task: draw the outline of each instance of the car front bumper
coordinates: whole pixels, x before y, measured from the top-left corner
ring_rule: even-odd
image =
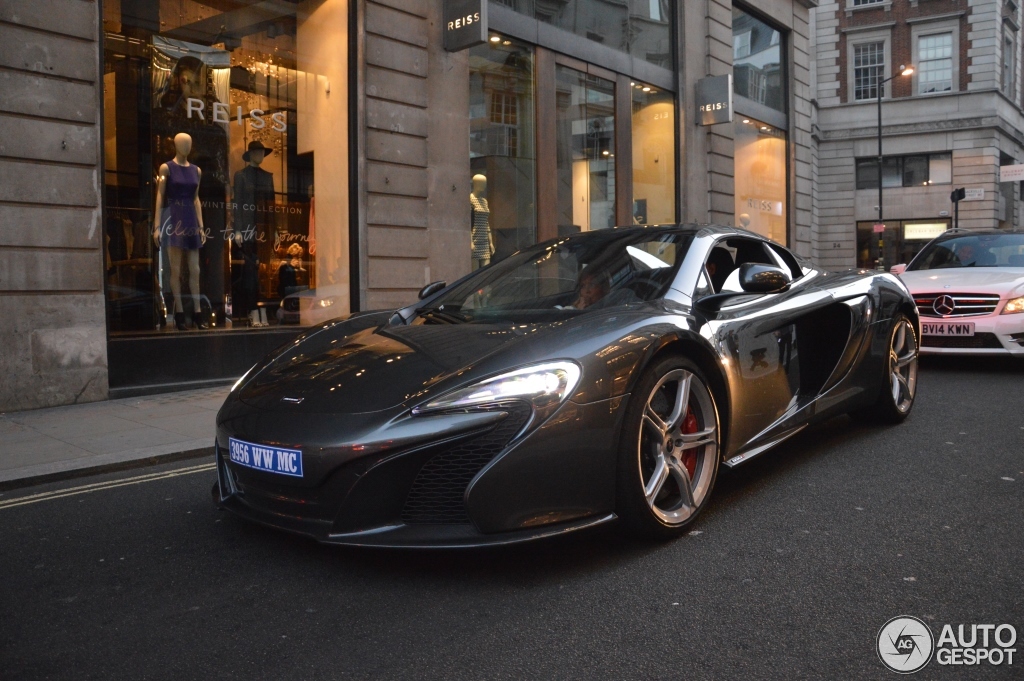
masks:
[[[411,444],[397,451],[379,452],[360,457],[317,460],[311,447],[307,464],[310,471],[320,471],[315,479],[297,481],[236,465],[227,456],[227,437],[246,437],[219,426],[216,449],[218,480],[212,491],[215,505],[252,521],[331,544],[415,548],[469,547],[524,542],[603,524],[614,519],[616,459],[619,427],[626,399],[620,398],[582,405],[567,401],[549,420],[522,436],[514,434],[527,419],[514,423],[512,414],[496,425],[435,440]]]
[[[920,354],[927,355],[1015,356],[1024,358],[1024,314],[1013,314],[1007,315],[993,314],[984,316],[972,316],[941,318],[921,316],[921,323],[936,322],[970,322],[974,324],[974,336],[968,337],[921,336]]]

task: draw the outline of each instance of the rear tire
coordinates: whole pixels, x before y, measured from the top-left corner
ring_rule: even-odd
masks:
[[[627,407],[619,454],[617,485],[618,513],[630,533],[645,538],[665,540],[680,536],[686,532],[706,506],[716,479],[719,465],[721,433],[717,407],[704,372],[695,364],[684,357],[669,356],[655,362],[641,377]]]
[[[914,324],[906,315],[898,314],[894,319],[889,331],[888,354],[884,361],[883,383],[876,402],[868,411],[868,416],[881,423],[897,424],[906,419],[913,407],[916,397],[919,350],[918,338]]]

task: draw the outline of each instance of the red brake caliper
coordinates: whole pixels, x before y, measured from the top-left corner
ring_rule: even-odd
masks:
[[[695,474],[697,462],[697,449],[693,448],[683,452],[681,460],[692,480]],[[688,409],[688,413],[684,419],[681,429],[682,434],[691,434],[698,431],[698,425],[697,420],[691,409]]]

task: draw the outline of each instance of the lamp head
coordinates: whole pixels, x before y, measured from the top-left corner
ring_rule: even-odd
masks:
[[[913,65],[901,65],[900,69],[901,71],[901,76],[911,76],[915,71]]]

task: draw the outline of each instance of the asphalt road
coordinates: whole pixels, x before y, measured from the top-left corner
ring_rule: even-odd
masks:
[[[1024,363],[930,361],[922,367],[918,404],[902,426],[879,428],[839,417],[719,478],[712,505],[691,534],[670,544],[633,543],[611,528],[532,545],[500,549],[427,553],[336,549],[245,523],[211,507],[209,492],[215,476],[202,460],[5,493],[0,498],[0,679],[20,679],[704,679],[793,678],[896,679],[875,656],[875,637],[886,620],[903,613],[922,617],[938,635],[941,624],[1008,623],[1024,628]],[[1023,678],[1024,640],[1016,641],[1022,658],[1012,667],[940,667],[934,661],[914,678]],[[125,483],[66,496],[26,497],[100,482]]]

